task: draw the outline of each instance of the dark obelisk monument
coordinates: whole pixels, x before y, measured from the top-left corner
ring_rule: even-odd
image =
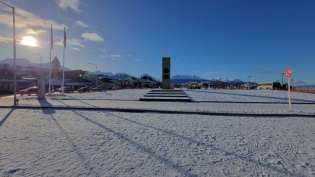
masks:
[[[170,75],[171,71],[170,73],[170,57],[163,57],[162,60],[162,89],[170,89],[171,84]]]

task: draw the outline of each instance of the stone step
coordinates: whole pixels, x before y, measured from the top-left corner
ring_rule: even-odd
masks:
[[[187,97],[187,95],[183,94],[146,94],[142,96],[146,97]]]
[[[183,92],[177,92],[179,93],[175,92],[149,92],[146,94],[172,94],[181,95],[185,95],[185,93]]]
[[[184,92],[181,90],[167,89],[153,89],[155,90],[150,90],[150,92]]]
[[[186,97],[142,97],[138,99],[141,101],[182,101],[180,102],[185,101],[190,102],[191,100],[190,98]]]
[[[191,101],[191,100],[182,90],[168,89],[153,89],[155,90],[150,90],[147,94],[143,95],[144,96],[138,99],[141,101]]]

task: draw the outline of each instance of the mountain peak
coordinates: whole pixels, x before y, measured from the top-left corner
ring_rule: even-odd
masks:
[[[175,75],[170,78],[172,79],[190,79],[201,80],[205,80],[195,75],[190,76],[192,75]]]

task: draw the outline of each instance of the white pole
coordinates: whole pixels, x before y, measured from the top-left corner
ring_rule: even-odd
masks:
[[[62,96],[64,93],[64,72],[65,66],[64,68],[65,64],[65,55],[66,41],[66,35],[65,26],[64,29],[64,39],[63,44],[64,48],[63,53],[63,69],[62,84]]]
[[[293,110],[291,108],[291,100],[290,87],[290,80],[288,77],[288,90],[289,104],[289,111]]]
[[[49,78],[49,94],[51,94],[51,72],[52,68],[51,57],[51,48],[50,51],[50,65]]]
[[[13,17],[13,47],[14,63],[14,77],[13,86],[14,98],[13,102],[15,107],[17,105],[16,92],[17,88],[16,73],[16,45],[15,24],[15,7],[13,7],[9,5],[4,2],[0,1],[0,2],[4,4],[12,9]]]
[[[62,83],[62,96],[64,93],[64,67],[65,63],[64,65],[65,61],[65,48],[64,46],[63,55],[63,70]]]
[[[51,35],[51,39],[50,54],[50,64],[49,79],[49,96],[51,93],[51,73],[52,71],[51,72],[52,68],[51,56],[52,44],[53,46],[52,41],[52,36],[53,38],[52,34]],[[52,33],[52,23],[51,25],[51,33]]]
[[[16,8],[12,7],[13,15],[13,35],[14,39],[13,37],[14,54],[14,106],[18,105],[17,104],[16,93],[17,87],[16,70],[16,44],[15,29],[15,9]]]

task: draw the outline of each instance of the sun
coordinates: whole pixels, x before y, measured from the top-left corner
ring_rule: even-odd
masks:
[[[23,38],[21,42],[22,46],[23,45],[34,47],[37,47],[38,46],[37,43],[36,39],[30,36],[27,36],[23,37]]]

